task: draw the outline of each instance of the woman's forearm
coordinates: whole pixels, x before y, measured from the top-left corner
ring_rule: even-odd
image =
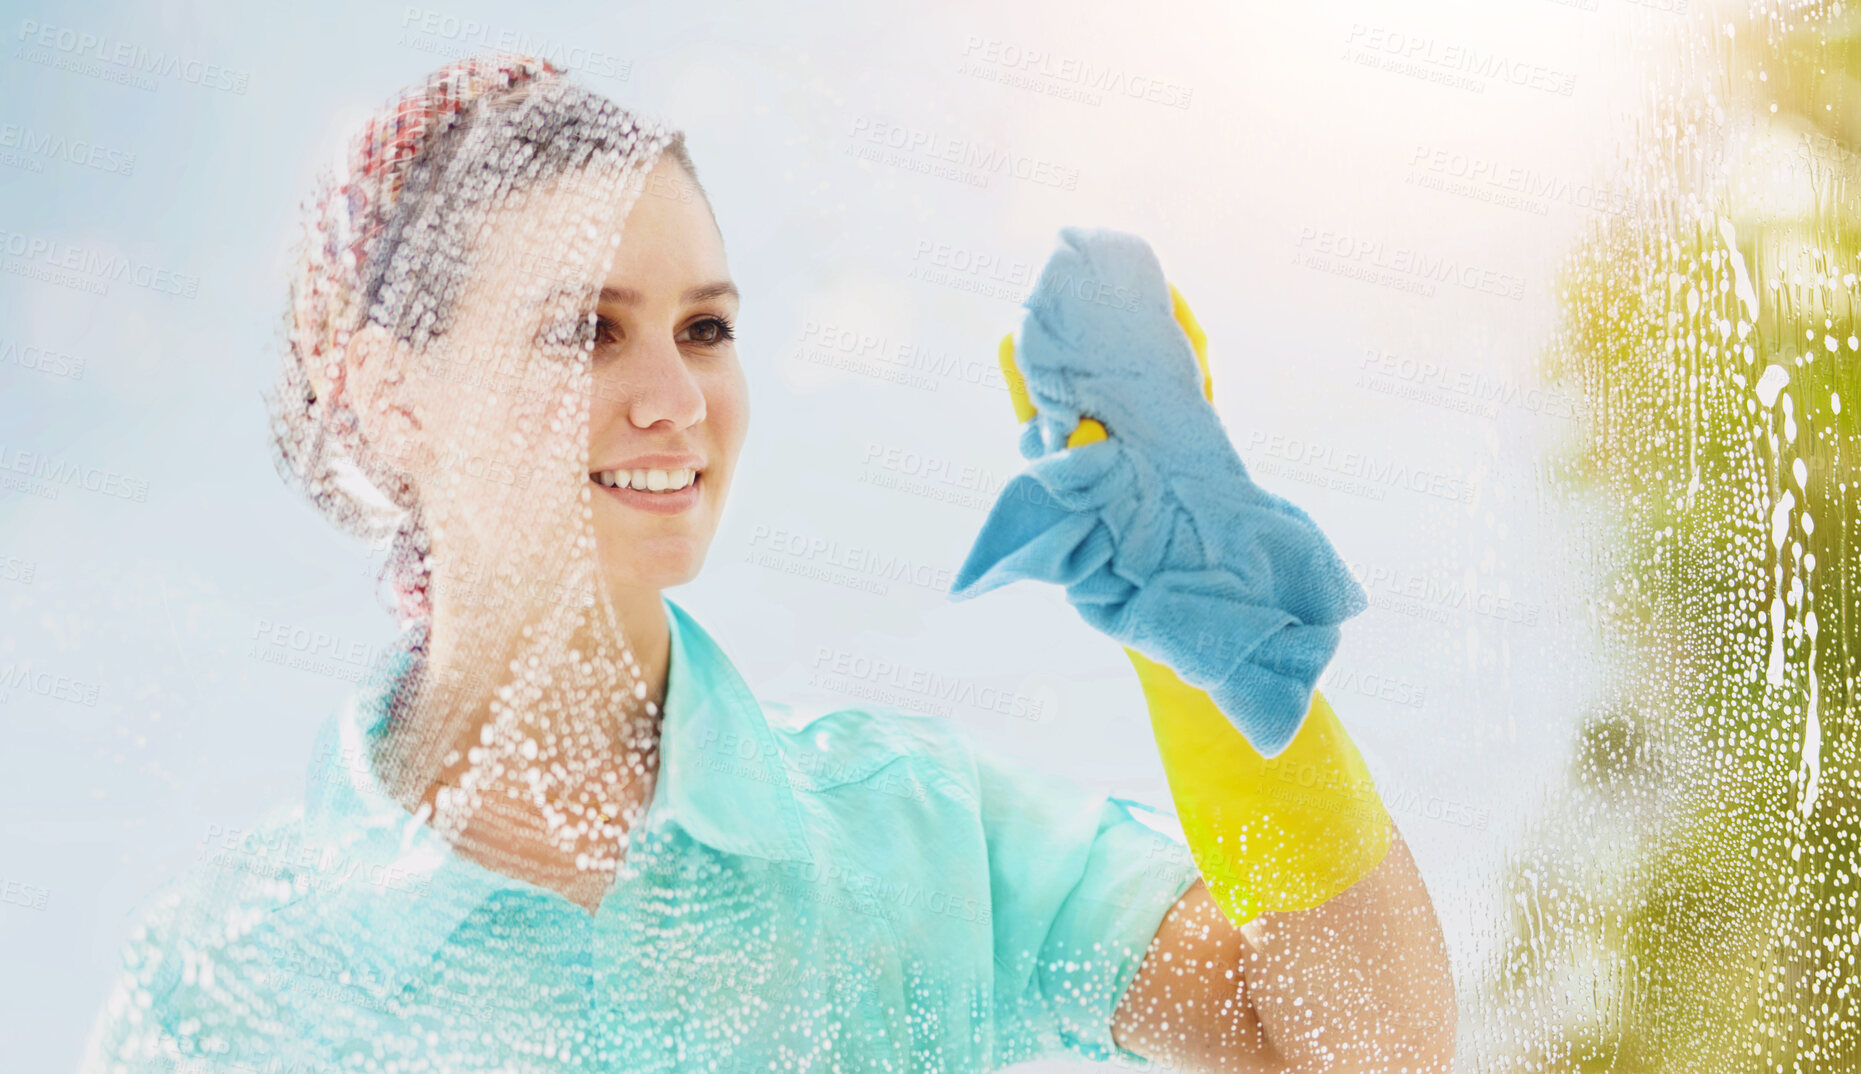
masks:
[[[1243,926],[1240,965],[1250,1005],[1271,1048],[1289,1071],[1448,1071],[1456,1035],[1456,1001],[1446,947],[1432,904],[1412,857],[1393,825],[1386,858],[1353,886],[1314,909],[1296,912],[1266,912]]]

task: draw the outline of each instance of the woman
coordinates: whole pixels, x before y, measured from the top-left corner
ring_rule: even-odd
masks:
[[[498,57],[451,64],[372,119],[309,210],[306,248],[293,285],[289,359],[274,407],[283,472],[339,525],[395,544],[389,571],[406,629],[400,649],[325,730],[304,803],[225,845],[150,909],[89,1044],[86,1070],[989,1069],[1047,1055],[1162,1060],[1180,1068],[1270,1070],[1332,1061],[1413,1069],[1444,1061],[1441,1026],[1413,996],[1441,984],[1425,896],[1400,841],[1376,874],[1324,907],[1241,933],[1220,917],[1179,847],[1133,819],[1123,804],[989,756],[944,720],[848,709],[813,717],[757,702],[710,636],[661,590],[695,578],[719,521],[749,421],[746,381],[732,342],[737,303],[721,236],[679,135],[644,121],[525,57]]]

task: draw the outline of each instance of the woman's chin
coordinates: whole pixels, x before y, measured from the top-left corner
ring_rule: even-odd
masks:
[[[691,549],[640,550],[629,556],[604,556],[604,576],[609,585],[616,590],[656,591],[684,584],[696,578],[703,564],[703,551],[700,547]]]

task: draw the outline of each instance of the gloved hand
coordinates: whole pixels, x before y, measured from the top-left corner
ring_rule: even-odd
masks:
[[[1297,911],[1320,905],[1372,870],[1388,850],[1389,819],[1361,757],[1314,684],[1336,645],[1336,626],[1299,622],[1288,604],[1345,618],[1363,607],[1363,596],[1309,518],[1292,506],[1253,487],[1214,416],[1205,337],[1179,292],[1165,284],[1149,247],[1133,236],[1069,228],[1030,300],[1020,364],[1011,333],[998,354],[1022,430],[1022,454],[1040,461],[1005,487],[951,593],[962,600],[1024,576],[1059,582],[1088,621],[1115,638],[1148,641],[1165,661],[1184,658],[1205,679],[1222,668],[1206,651],[1210,639],[1239,651],[1238,664],[1215,682],[1230,703],[1223,706],[1159,662],[1125,645],[1142,685],[1165,772],[1192,855],[1213,899],[1236,927],[1265,911]],[[1223,596],[1236,600],[1231,619],[1217,619]],[[1145,586],[1168,586],[1161,597],[1145,599]],[[1301,584],[1298,569],[1323,572]],[[1269,760],[1256,746],[1275,744]]]
[[[1174,670],[1186,682],[1205,691],[1255,748],[1270,758],[1283,750],[1300,727],[1318,678],[1340,642],[1339,623],[1367,607],[1365,594],[1316,524],[1299,508],[1254,486],[1212,407],[1212,382],[1174,313],[1180,302],[1148,246],[1134,235],[1068,227],[1028,301],[1018,353],[1004,340],[1004,371],[1026,388],[1015,409],[1023,422],[1020,451],[1035,462],[1003,488],[954,582],[951,597],[964,600],[1024,577],[1065,585],[1068,599],[1095,628]]]

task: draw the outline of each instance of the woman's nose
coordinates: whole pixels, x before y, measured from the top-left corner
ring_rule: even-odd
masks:
[[[631,423],[640,428],[649,428],[662,421],[669,421],[677,428],[688,427],[704,420],[706,407],[702,388],[677,342],[668,338],[640,348],[621,358],[612,372],[609,397],[617,401]]]

